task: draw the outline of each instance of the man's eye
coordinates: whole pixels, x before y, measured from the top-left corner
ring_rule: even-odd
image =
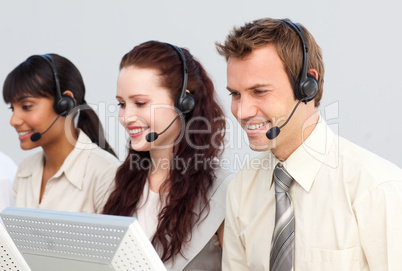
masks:
[[[241,95],[237,92],[230,92],[229,95],[233,97],[237,97]]]
[[[256,93],[254,94],[262,94],[266,93],[266,90],[260,90],[256,89],[254,92]]]

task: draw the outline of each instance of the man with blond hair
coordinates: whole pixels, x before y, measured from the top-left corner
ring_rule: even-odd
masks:
[[[334,134],[320,115],[318,109],[323,91],[324,68],[321,50],[305,27],[290,21],[265,18],[248,23],[233,30],[222,44],[216,43],[218,52],[227,59],[227,88],[232,98],[231,110],[248,136],[251,149],[263,152],[240,171],[228,187],[223,252],[223,270],[288,270],[402,270],[400,246],[402,240],[402,170],[393,164],[375,155]]]

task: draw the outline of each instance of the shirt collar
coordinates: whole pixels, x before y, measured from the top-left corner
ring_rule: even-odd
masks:
[[[85,150],[90,150],[96,148],[100,148],[95,144],[91,140],[82,130],[78,129],[78,137],[77,141],[73,150],[67,157],[64,161],[60,169],[56,173],[53,177],[56,178],[60,177],[64,173],[68,181],[79,189],[82,189],[84,176],[86,171],[87,164],[89,159],[90,152]],[[44,166],[43,159],[43,152],[37,154],[29,161],[29,165],[25,167],[21,168],[20,172],[18,173],[18,177],[23,177],[36,176],[40,173],[42,173],[38,171]]]
[[[294,151],[284,163],[285,168],[294,179],[308,192],[310,189],[319,170],[325,161],[331,145],[335,136],[320,115],[318,123],[310,135],[302,144],[299,148]]]
[[[82,130],[78,130],[78,138],[74,148],[72,152],[68,156],[65,160],[59,171],[53,177],[60,177],[63,172],[70,183],[71,183],[79,189],[82,189],[84,176],[86,171],[88,161],[89,161],[90,150],[96,148],[100,148],[95,144],[91,140]]]

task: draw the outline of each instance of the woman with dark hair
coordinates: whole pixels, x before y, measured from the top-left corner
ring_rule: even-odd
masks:
[[[231,175],[219,169],[219,160],[224,144],[225,121],[222,109],[218,104],[213,84],[202,66],[187,50],[165,43],[150,41],[136,46],[122,58],[117,85],[117,98],[120,107],[119,114],[120,121],[130,136],[130,146],[127,158],[117,172],[114,190],[104,208],[104,213],[116,215],[135,216],[154,246],[168,270],[221,270],[221,251],[226,187]]]
[[[85,87],[80,72],[67,58],[54,54],[47,55],[35,55],[30,57],[15,68],[7,77],[3,86],[3,98],[13,112],[10,123],[17,131],[22,149],[28,150],[41,146],[42,151],[31,156],[24,160],[19,166],[13,186],[13,195],[17,207],[37,208],[92,213],[100,213],[112,189],[114,177],[119,163],[113,151],[105,139],[100,121],[95,112],[85,102]],[[74,118],[79,114],[77,127],[75,127]]]

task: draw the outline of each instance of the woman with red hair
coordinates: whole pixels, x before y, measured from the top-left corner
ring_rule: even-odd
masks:
[[[221,249],[226,188],[230,175],[219,168],[219,161],[224,145],[225,120],[223,112],[218,103],[213,84],[202,66],[187,50],[165,43],[154,41],[149,41],[135,47],[122,58],[117,85],[117,99],[119,103],[119,120],[130,136],[130,146],[127,158],[117,171],[114,191],[111,195],[104,209],[104,213],[116,215],[135,216],[154,246],[168,270],[221,270]]]

